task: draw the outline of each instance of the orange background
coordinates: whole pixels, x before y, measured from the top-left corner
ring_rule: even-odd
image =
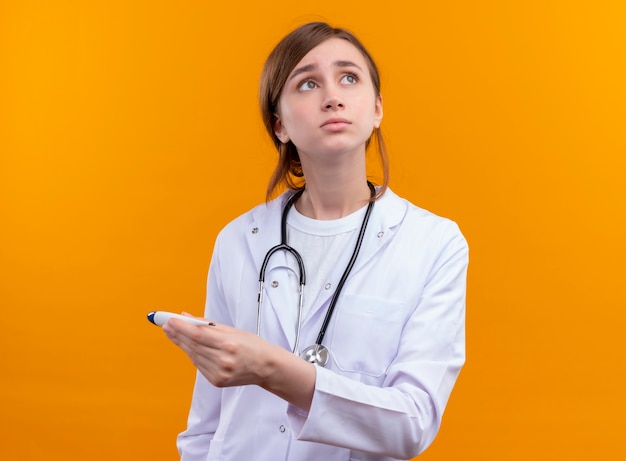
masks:
[[[261,201],[276,156],[263,133],[256,103],[257,82],[263,60],[280,37],[304,21],[323,19],[355,31],[378,60],[382,73],[385,114],[383,129],[391,152],[393,190],[422,206],[457,221],[471,244],[467,328],[468,361],[450,401],[439,437],[421,460],[553,460],[622,459],[626,456],[623,341],[625,320],[626,152],[626,4],[621,0],[382,2],[279,1],[243,7],[237,2],[97,1],[0,1],[0,458],[24,460],[174,460],[174,435],[184,428],[194,374],[192,364],[144,316],[153,309],[202,313],[206,272],[215,234],[229,220]]]

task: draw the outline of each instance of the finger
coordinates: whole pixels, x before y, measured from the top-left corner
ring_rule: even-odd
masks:
[[[189,322],[184,319],[174,318],[170,318],[162,327],[164,331],[168,332],[172,332],[174,331],[180,334],[192,337],[198,333],[198,327],[216,326],[213,324],[204,322],[209,322],[208,320],[196,317],[189,315],[184,316],[192,319],[196,319],[203,322],[202,324]]]
[[[198,349],[201,346],[210,349],[219,349],[219,332],[217,326],[203,326],[193,325],[181,320],[175,319],[171,319],[163,326],[163,330],[169,339],[188,353]]]
[[[217,386],[222,386],[228,383],[232,376],[234,365],[232,358],[214,346],[205,344],[206,341],[202,341],[171,328],[167,337],[185,352],[193,364],[198,370],[208,381]],[[194,327],[203,329],[208,327]],[[223,367],[226,363],[226,369]]]

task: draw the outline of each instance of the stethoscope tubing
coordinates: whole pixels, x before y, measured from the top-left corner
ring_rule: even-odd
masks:
[[[257,315],[257,335],[260,335],[262,311],[263,289],[265,278],[266,268],[272,255],[280,251],[286,251],[293,255],[297,262],[299,273],[299,301],[296,336],[293,353],[297,354],[299,343],[303,306],[303,298],[304,288],[306,281],[306,275],[303,260],[299,252],[287,244],[286,225],[287,214],[295,202],[303,194],[304,190],[303,188],[290,197],[284,208],[281,219],[281,243],[271,248],[267,253],[262,264],[259,275],[259,285]]]
[[[317,338],[315,344],[317,345],[321,345],[328,327],[336,305],[339,296],[356,260],[360,250],[374,202],[370,201],[366,210],[354,250],[334,293]],[[375,190],[372,184],[368,182],[368,186],[369,186],[373,195],[375,194]]]
[[[296,336],[294,344],[293,353],[298,354],[302,319],[304,286],[306,282],[306,277],[303,259],[297,250],[287,244],[286,222],[288,213],[297,199],[302,195],[305,189],[301,189],[291,196],[285,205],[281,218],[281,243],[271,248],[267,253],[263,261],[259,274],[259,290],[257,300],[257,335],[260,335],[262,313],[263,291],[266,269],[270,259],[274,254],[280,251],[286,251],[293,255],[298,265],[299,275],[299,302],[297,319]],[[328,358],[328,352],[322,343],[337,303],[340,294],[359,253],[374,203],[375,187],[368,181],[368,186],[371,192],[371,199],[366,210],[353,252],[332,297],[317,338],[315,344],[302,352],[312,357],[319,357],[322,350],[326,358],[322,361],[315,359],[309,360],[324,366]]]

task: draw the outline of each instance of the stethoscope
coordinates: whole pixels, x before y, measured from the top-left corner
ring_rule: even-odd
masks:
[[[305,189],[301,189],[289,198],[283,210],[281,220],[281,243],[271,248],[267,253],[262,264],[259,275],[259,284],[257,318],[257,335],[260,335],[263,297],[263,290],[266,268],[271,257],[279,251],[286,251],[293,255],[297,262],[299,274],[299,293],[296,335],[293,351],[297,355],[299,345],[303,306],[303,294],[306,281],[304,264],[301,255],[292,247],[287,244],[287,233],[286,228],[287,216],[294,203],[298,200]],[[352,268],[358,255],[373,206],[375,201],[370,200],[364,216],[354,249],[351,257],[333,295],[315,343],[302,351],[299,356],[310,363],[326,366],[329,358],[329,351],[322,343],[338,299],[339,295]],[[368,185],[370,189],[372,199],[375,194],[375,187],[368,181]]]

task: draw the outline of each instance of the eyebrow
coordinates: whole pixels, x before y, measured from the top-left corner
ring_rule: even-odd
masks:
[[[288,81],[292,80],[301,74],[315,70],[318,66],[315,64],[309,64],[295,69],[288,78]],[[341,68],[354,67],[362,71],[361,67],[351,61],[345,60],[339,60],[332,63],[332,67]]]

